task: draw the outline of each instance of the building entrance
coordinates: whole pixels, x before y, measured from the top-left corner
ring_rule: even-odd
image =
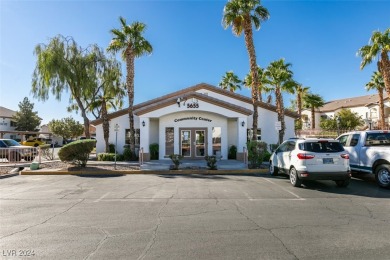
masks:
[[[182,128],[180,131],[180,151],[182,156],[187,159],[203,159],[207,154],[207,128],[186,129]]]

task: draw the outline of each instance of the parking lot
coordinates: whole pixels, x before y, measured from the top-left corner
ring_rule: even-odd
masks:
[[[301,188],[293,188],[285,177],[273,178],[266,175],[253,176],[225,175],[127,175],[114,177],[46,176],[17,176],[0,180],[0,255],[6,259],[23,258],[50,259],[56,258],[61,259],[388,259],[390,244],[390,190],[380,189],[374,182],[354,178],[348,188],[338,188],[332,181],[319,181],[307,184]]]

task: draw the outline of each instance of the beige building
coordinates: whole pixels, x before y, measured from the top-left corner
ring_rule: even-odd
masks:
[[[379,94],[372,94],[363,96],[340,99],[326,102],[324,106],[316,110],[315,115],[315,123],[316,129],[320,129],[320,118],[334,118],[337,113],[342,109],[349,109],[353,112],[361,116],[365,123],[367,127],[375,128],[378,127],[379,122],[380,118],[379,107]],[[302,112],[303,130],[310,129],[312,124],[311,119],[311,114],[310,110],[303,110]],[[389,97],[385,93],[384,97],[385,117],[385,122],[387,127],[390,127],[390,101]]]

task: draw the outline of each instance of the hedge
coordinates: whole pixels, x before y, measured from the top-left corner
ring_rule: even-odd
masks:
[[[65,145],[59,150],[58,155],[61,161],[66,162],[67,162],[78,165],[78,166],[85,167],[89,158],[89,156],[96,144],[96,140],[90,139],[85,139],[81,140],[75,141]]]

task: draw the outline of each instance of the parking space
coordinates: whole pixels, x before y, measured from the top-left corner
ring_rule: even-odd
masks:
[[[19,176],[0,180],[0,252],[7,254],[12,258],[12,250],[33,250],[35,257],[41,259],[59,257],[81,259],[184,259],[365,259],[387,259],[390,243],[390,191],[378,188],[375,183],[354,178],[348,188],[340,188],[330,181],[320,181],[307,184],[301,188],[293,188],[286,177],[224,175],[127,175],[114,177],[44,176]]]

